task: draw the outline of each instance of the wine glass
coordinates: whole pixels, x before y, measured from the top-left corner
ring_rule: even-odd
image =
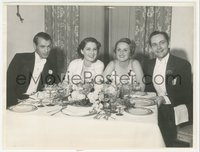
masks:
[[[52,89],[50,89],[47,91],[49,103],[45,106],[54,106],[54,99],[56,95],[56,91]]]
[[[135,91],[141,91],[141,87],[139,82],[135,82],[134,87]]]
[[[117,105],[117,109],[118,113],[115,114],[118,116],[123,116],[122,109],[123,109],[121,105]]]
[[[36,107],[44,107],[43,103],[42,102],[44,98],[44,94],[40,92],[37,92],[37,97],[39,100],[39,105]]]

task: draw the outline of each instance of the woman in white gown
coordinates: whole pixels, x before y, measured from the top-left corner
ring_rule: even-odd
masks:
[[[136,82],[138,84],[141,91],[144,91],[145,87],[143,80],[143,76],[144,76],[142,68],[138,60],[132,58],[133,55],[135,50],[135,43],[130,40],[131,39],[125,38],[123,38],[116,42],[114,51],[116,56],[116,59],[110,62],[107,66],[103,74],[106,79],[111,79],[116,83],[124,83],[124,79],[125,80],[129,81],[129,83],[134,83]]]
[[[76,59],[70,62],[67,72],[66,71],[65,81],[67,81],[70,83],[76,83],[81,81],[83,82],[88,81],[93,79],[94,80],[96,76],[102,74],[104,69],[104,63],[101,61],[97,59],[97,58],[101,44],[96,39],[91,37],[86,37],[88,38],[83,39],[79,45],[77,50],[80,57],[79,59]]]

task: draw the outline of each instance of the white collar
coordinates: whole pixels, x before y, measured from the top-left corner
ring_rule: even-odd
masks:
[[[156,59],[156,63],[162,63],[166,64],[169,58],[169,52],[165,57],[160,60],[157,58]]]
[[[46,63],[46,59],[41,58],[37,52],[35,52],[35,58],[36,64],[38,62],[42,63],[40,62]]]

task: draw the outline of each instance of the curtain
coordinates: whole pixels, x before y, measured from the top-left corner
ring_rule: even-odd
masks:
[[[79,7],[77,6],[45,6],[45,31],[52,36],[54,48],[54,53],[52,53],[55,58],[55,53],[56,55],[56,63],[58,68],[61,73],[66,71],[69,63],[72,60],[78,57],[77,50],[76,52],[79,41]]]
[[[56,62],[58,67],[64,67],[59,70],[65,72],[67,68],[70,61],[78,57],[77,50],[76,52],[78,46],[80,34],[80,6],[45,6],[45,28],[46,32],[52,36],[53,42],[57,48],[55,52],[59,52],[57,56]],[[144,59],[145,61],[145,57],[153,58],[154,56],[149,47],[148,42],[149,37],[150,33],[154,31],[154,30],[158,30],[167,32],[170,37],[171,27],[172,7],[146,6],[142,6],[140,7],[135,7],[135,18],[134,16],[135,24],[135,29],[134,34],[136,45],[137,45],[136,50],[136,54],[139,54],[139,59],[142,64]],[[91,19],[85,18],[89,22]],[[55,57],[55,53],[51,56]],[[62,58],[64,60],[62,63]],[[104,32],[106,31],[101,31]]]
[[[154,30],[163,31],[167,32],[170,38],[171,27],[172,9],[172,7],[165,7],[145,6],[147,7],[143,6],[141,7],[136,7],[136,26],[135,35],[136,49],[136,53],[141,54],[148,57],[149,58],[154,58],[154,54],[151,51],[148,44],[149,38],[149,36]]]

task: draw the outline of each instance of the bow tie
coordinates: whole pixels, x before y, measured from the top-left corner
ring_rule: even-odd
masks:
[[[41,64],[45,64],[46,63],[46,59],[40,59],[39,62]]]

